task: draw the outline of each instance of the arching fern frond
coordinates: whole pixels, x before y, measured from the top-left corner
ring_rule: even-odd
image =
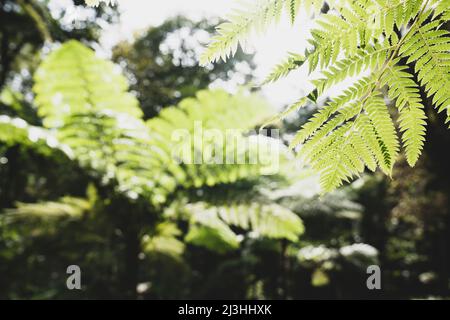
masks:
[[[414,166],[419,158],[424,145],[426,129],[426,117],[422,103],[418,84],[413,80],[413,76],[407,72],[407,67],[394,65],[388,66],[387,71],[381,79],[383,85],[388,85],[389,89],[388,93],[390,98],[396,101],[396,105],[399,111],[399,126],[402,133],[402,138],[407,160],[410,165]]]
[[[276,154],[272,155],[271,140],[260,136],[246,134],[251,130],[275,114],[274,110],[257,95],[243,92],[233,95],[220,90],[199,92],[196,97],[183,100],[178,107],[165,108],[159,116],[145,123],[141,118],[142,113],[134,96],[127,92],[127,82],[114,65],[95,56],[94,52],[76,41],[70,41],[50,54],[37,71],[35,78],[36,103],[45,126],[56,131],[57,139],[70,147],[78,161],[95,175],[100,175],[104,183],[111,183],[121,192],[133,198],[142,197],[150,199],[153,204],[160,205],[178,188],[195,188],[233,182],[262,175],[277,164]]]
[[[324,78],[312,81],[318,91],[319,96],[332,86],[345,80],[350,77],[354,77],[359,75],[368,69],[374,70],[381,67],[386,60],[389,50],[393,47],[383,43],[381,44],[377,44],[373,46],[369,46],[364,49],[359,49],[351,58],[347,58],[337,61],[336,63],[326,70],[322,71]]]
[[[399,51],[401,55],[408,58],[408,63],[415,63],[415,69],[418,78],[421,84],[425,89],[429,97],[433,99],[433,103],[439,112],[447,111],[447,122],[450,122],[450,92],[448,89],[450,85],[450,32],[440,29],[441,21],[434,21],[420,26],[415,27],[406,39],[404,44]]]
[[[167,194],[176,188],[175,180],[161,168],[171,160],[168,156],[164,157],[151,146],[152,137],[141,118],[142,112],[135,97],[128,92],[128,85],[126,80],[112,63],[97,57],[93,51],[76,41],[69,41],[53,52],[43,61],[36,73],[34,90],[36,94],[35,102],[45,127],[55,130],[58,140],[70,147],[78,161],[95,175],[100,175],[106,183],[115,182],[119,190],[134,198],[139,195],[144,195],[150,198],[153,203],[157,204],[165,201]]]
[[[300,218],[287,208],[274,203],[269,204],[245,201],[227,203],[222,205],[202,202],[187,204],[184,208],[185,214],[189,216],[190,225],[190,230],[186,237],[187,241],[197,245],[204,246],[214,249],[220,249],[220,246],[232,249],[239,247],[239,236],[230,228],[239,229],[247,232],[251,232],[253,236],[266,237],[272,239],[286,239],[295,242],[304,231],[304,227]],[[215,241],[210,241],[215,238]]]
[[[275,113],[273,109],[257,95],[249,95],[242,92],[234,96],[222,91],[203,91],[198,93],[197,97],[183,100],[178,107],[165,108],[158,117],[148,121],[147,125],[154,134],[155,141],[159,141],[158,147],[176,159],[186,176],[184,180],[178,182],[186,188],[192,187],[211,186],[224,183],[231,183],[241,179],[253,176],[258,176],[272,165],[269,161],[261,161],[266,152],[277,151],[270,147],[271,140],[257,135],[245,136],[245,133],[262,123]]]
[[[350,81],[354,83],[320,109],[299,131],[291,143],[291,147],[297,147],[301,156],[314,168],[321,173],[323,190],[330,191],[363,172],[366,168],[373,170],[380,168],[385,174],[391,174],[399,152],[399,133],[403,144],[407,161],[412,167],[416,164],[424,146],[426,127],[426,118],[421,90],[429,97],[437,111],[447,113],[446,123],[450,121],[450,33],[442,28],[450,19],[449,0],[342,0],[328,12],[317,17],[316,26],[312,31],[306,51],[304,64],[308,65],[310,74],[319,72],[323,75],[310,81],[315,86],[309,95],[314,102],[330,87]],[[282,64],[274,79],[290,70],[290,64]],[[389,100],[394,100],[396,108],[391,108]],[[300,8],[296,12],[304,7],[304,3],[300,3]],[[396,127],[400,130],[398,135]]]
[[[79,219],[85,214],[89,212],[92,208],[90,202],[86,199],[70,197],[64,197],[56,201],[49,201],[37,203],[16,203],[17,208],[6,210],[4,215],[1,215],[1,218],[9,222],[30,218],[32,217],[42,219],[68,218]]]
[[[217,27],[217,34],[211,41],[208,47],[202,55],[200,61],[202,65],[212,62],[216,62],[221,59],[225,61],[231,56],[235,54],[239,46],[246,47],[248,39],[254,32],[260,33],[265,31],[271,25],[279,20],[284,10],[286,10],[292,22],[295,22],[301,4],[305,5],[305,9],[309,11],[313,8],[315,12],[319,12],[323,5],[323,0],[259,0],[243,2],[240,8],[234,10],[231,14],[227,16],[227,21]]]
[[[4,115],[0,115],[0,142],[1,142],[7,145],[13,145],[18,144],[25,145],[29,147],[35,148],[39,151],[48,152],[52,152],[52,150],[60,150],[68,156],[71,157],[73,153],[69,147],[59,142],[55,135],[51,132],[40,127],[30,125],[24,120],[20,118],[14,118]]]
[[[226,251],[238,248],[245,237],[276,239],[284,239],[295,242],[304,232],[302,220],[286,206],[281,204],[280,195],[275,195],[276,191],[284,187],[294,187],[297,195],[299,185],[295,185],[289,180],[298,174],[302,174],[301,178],[294,179],[296,183],[311,177],[311,173],[306,176],[304,171],[293,167],[291,162],[285,164],[290,171],[280,170],[279,176],[261,177],[233,185],[233,188],[229,188],[225,185],[216,186],[211,188],[204,188],[201,194],[191,192],[184,194],[165,211],[165,215],[170,219],[177,221],[187,221],[189,225],[187,236],[187,240],[194,244],[218,251]],[[283,200],[293,197],[284,192]]]
[[[185,244],[179,239],[182,234],[181,230],[177,226],[176,224],[166,221],[158,224],[155,228],[154,234],[144,236],[142,240],[142,244],[143,250],[146,254],[151,255],[160,254],[164,255],[169,256],[175,259],[180,259],[183,253],[185,248]]]

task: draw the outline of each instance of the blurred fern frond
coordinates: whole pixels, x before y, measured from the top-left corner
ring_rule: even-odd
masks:
[[[90,202],[86,199],[70,197],[64,197],[56,201],[50,201],[35,203],[17,203],[15,209],[7,209],[1,218],[9,221],[26,218],[27,219],[33,217],[43,219],[68,218],[79,219],[92,208]]]
[[[196,97],[183,100],[178,106],[164,109],[159,116],[144,123],[136,98],[128,92],[128,83],[113,64],[97,57],[93,51],[76,41],[69,41],[53,52],[44,60],[35,75],[35,92],[39,115],[43,117],[44,126],[56,132],[57,139],[70,147],[73,151],[75,158],[96,175],[100,175],[105,182],[114,182],[118,190],[126,194],[133,199],[140,197],[148,198],[155,205],[162,205],[177,188],[195,188],[233,182],[260,175],[271,168],[271,162],[260,161],[260,156],[270,160],[270,147],[274,141],[247,132],[273,115],[275,111],[257,95],[243,92],[233,95],[220,90],[198,92]],[[224,140],[228,134],[231,130],[231,144]],[[214,134],[204,135],[203,130],[209,130]],[[181,157],[177,150],[185,151]],[[274,164],[279,160],[272,157]]]

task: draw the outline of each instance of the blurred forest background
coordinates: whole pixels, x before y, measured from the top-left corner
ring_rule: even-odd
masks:
[[[295,166],[296,158],[283,148],[284,143],[308,118],[317,106],[309,106],[283,122],[279,128],[282,134],[278,142],[282,158],[277,175],[268,175],[257,165],[227,166],[170,166],[165,158],[152,152],[155,139],[162,150],[171,151],[167,136],[178,127],[189,128],[195,120],[201,119],[213,128],[256,129],[275,112],[257,92],[232,94],[207,88],[227,82],[239,85],[251,82],[254,65],[251,55],[241,53],[230,62],[204,68],[198,66],[198,57],[208,33],[213,31],[218,21],[193,21],[178,15],[137,35],[132,42],[121,42],[113,48],[111,59],[128,80],[129,91],[113,65],[95,56],[87,47],[98,49],[103,26],[118,22],[121,13],[114,7],[85,8],[84,1],[74,0],[73,5],[84,11],[83,19],[67,23],[66,10],[52,11],[48,0],[0,0],[0,299],[347,299],[380,298],[450,298],[450,156],[450,133],[430,106],[426,148],[418,166],[411,170],[404,160],[391,179],[378,174],[369,174],[332,194],[319,196],[314,175]],[[379,264],[382,271],[382,290],[369,291],[366,286],[366,267]],[[79,265],[82,271],[82,290],[67,290],[68,265]],[[61,99],[70,104],[70,111],[62,111],[52,93],[61,91]],[[109,72],[116,83],[102,82],[101,76]],[[127,126],[117,112],[132,119]],[[86,109],[81,100],[86,97],[90,107]],[[259,143],[274,143],[268,137]],[[66,153],[60,142],[72,150]]]

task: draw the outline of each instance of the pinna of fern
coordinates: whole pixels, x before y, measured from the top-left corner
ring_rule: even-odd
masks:
[[[310,74],[322,74],[317,78],[310,79],[314,87],[313,92],[299,100],[305,104],[308,99],[314,102],[329,89],[353,77],[358,79],[325,104],[298,132],[291,144],[308,163],[320,173],[322,187],[325,192],[333,190],[363,173],[367,169],[374,171],[379,169],[390,176],[398,158],[401,145],[408,163],[413,167],[418,160],[424,146],[426,131],[426,117],[421,93],[430,99],[438,112],[446,113],[446,124],[450,120],[450,33],[443,27],[450,17],[450,0],[344,0],[334,2],[318,1],[317,9],[326,3],[331,4],[327,13],[316,12],[316,27],[311,31],[310,44],[305,53],[290,57],[286,62],[277,66],[266,82],[274,81],[299,68],[307,67]],[[260,1],[251,9],[242,10],[230,17],[229,21],[218,28],[218,34],[203,55],[203,63],[212,62],[229,57],[235,51],[238,44],[245,44],[251,32],[267,28],[273,22],[278,20],[280,13],[273,9],[267,10],[272,6],[289,8],[290,1]],[[292,20],[298,16],[299,10],[308,10],[308,2],[299,0]],[[273,121],[275,121],[300,107],[297,103]],[[263,19],[255,19],[258,13],[264,15]],[[390,117],[396,112],[399,117]],[[394,102],[391,110],[390,101]]]

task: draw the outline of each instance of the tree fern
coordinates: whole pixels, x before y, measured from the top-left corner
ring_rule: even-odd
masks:
[[[448,0],[368,0],[360,1],[346,0],[334,5],[328,13],[316,17],[317,27],[311,31],[310,46],[305,51],[303,64],[308,66],[310,74],[314,71],[320,72],[321,76],[310,79],[316,95],[320,96],[329,88],[355,77],[360,78],[322,107],[299,131],[291,143],[292,148],[301,145],[298,152],[321,174],[323,190],[330,191],[364,172],[366,168],[373,170],[379,168],[385,173],[390,175],[399,154],[399,134],[409,164],[413,167],[419,158],[424,145],[426,130],[426,118],[421,94],[422,90],[431,100],[437,111],[448,113],[446,122],[450,122],[450,95],[448,90],[450,79],[450,35],[442,26],[450,17]],[[288,62],[280,65],[269,79],[277,79],[288,74],[294,68]],[[210,53],[228,47],[221,47],[220,38],[216,38],[205,57],[209,61],[217,60]],[[391,110],[389,101],[383,98],[389,98],[395,102],[395,109]],[[294,6],[296,12],[306,7],[300,2],[300,9]],[[394,118],[391,113],[399,113]]]
[[[259,176],[271,168],[271,163],[259,161],[251,164],[248,160],[251,154],[260,150],[267,150],[271,141],[261,136],[246,136],[247,132],[274,115],[275,111],[257,95],[242,92],[233,96],[221,90],[199,92],[197,97],[183,100],[178,107],[165,108],[158,117],[150,120],[146,124],[142,119],[142,113],[135,98],[127,90],[127,82],[114,65],[95,56],[94,52],[76,41],[70,41],[51,53],[40,66],[35,76],[36,103],[44,124],[48,128],[54,130],[59,141],[69,146],[77,160],[94,175],[100,175],[105,183],[113,183],[117,189],[133,198],[140,197],[148,198],[156,205],[162,204],[178,188],[198,188],[204,185],[211,186]],[[186,133],[188,152],[190,156],[200,153],[202,162],[180,161],[174,152],[181,143],[172,136],[178,132]],[[225,145],[216,139],[207,142],[201,135],[201,130],[218,129],[221,138],[226,135],[226,129],[233,129],[240,143]],[[220,163],[204,161],[214,157],[211,151],[217,150],[221,143],[225,149],[222,157],[231,154],[234,162],[226,165],[224,158]],[[200,137],[196,129],[197,124],[201,126]],[[239,163],[236,154],[246,161]],[[200,138],[200,145],[194,144]]]

